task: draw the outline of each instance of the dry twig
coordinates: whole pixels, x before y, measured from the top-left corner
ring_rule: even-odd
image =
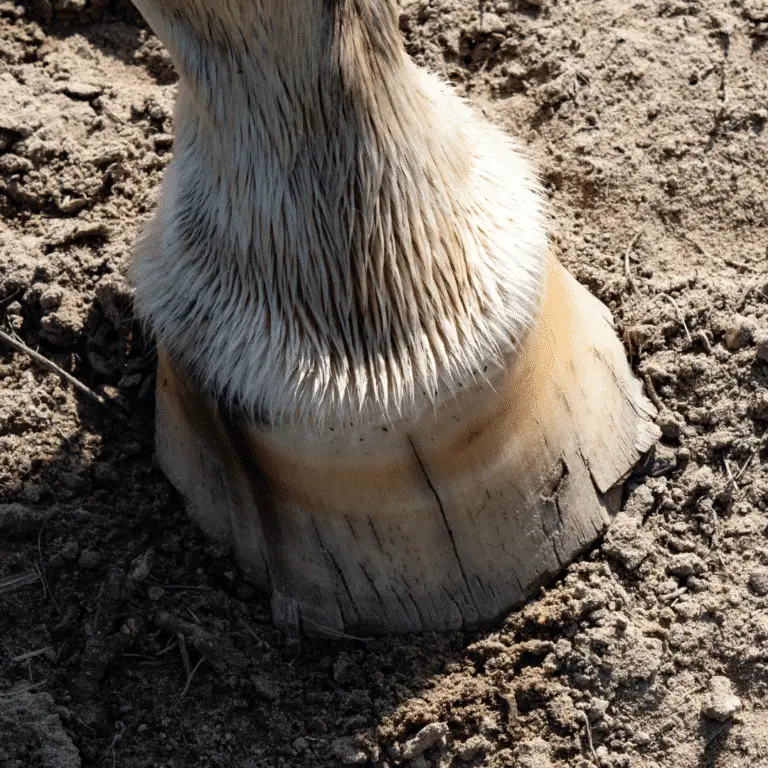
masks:
[[[192,681],[193,677],[205,659],[204,655],[191,670],[188,675],[186,683],[181,693],[180,698],[184,698],[188,691]]]
[[[80,392],[109,412],[112,416],[121,421],[125,421],[125,417],[111,408],[107,401],[73,376],[54,363],[19,340],[0,330],[0,340],[16,351],[27,355],[45,369],[56,374],[72,385]]]
[[[40,575],[37,569],[32,569],[19,574],[13,575],[0,580],[0,594],[11,593],[25,586],[32,585],[40,581]]]
[[[11,659],[12,662],[17,663],[24,662],[37,657],[45,654],[52,651],[52,647],[48,646],[37,650],[24,653],[16,656]]]
[[[659,412],[665,411],[666,407],[657,394],[651,378],[650,374],[646,373],[643,378],[647,395]]]
[[[687,338],[690,344],[693,344],[693,340],[683,314],[679,306],[672,296],[665,293],[661,293],[660,296],[667,299],[672,304],[678,319],[684,330]]]
[[[591,727],[588,716],[586,712],[582,711],[582,715],[585,723],[587,737],[589,749],[593,760],[597,763],[598,762],[597,755],[595,751],[591,731]]]
[[[659,599],[663,602],[668,602],[675,601],[689,590],[686,586],[682,586],[670,593],[660,596]]]

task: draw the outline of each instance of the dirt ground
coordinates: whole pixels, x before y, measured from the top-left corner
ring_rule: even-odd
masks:
[[[172,148],[174,76],[165,51],[126,4],[93,0],[1,1],[0,6],[0,324],[102,396],[101,406],[20,352],[0,343],[0,760],[2,768],[360,766],[570,768],[731,768],[768,766],[768,26],[765,0],[530,0],[405,2],[400,25],[410,54],[438,71],[530,149],[551,196],[554,237],[566,265],[613,310],[632,363],[661,407],[662,440],[650,476],[630,489],[627,504],[602,542],[534,601],[488,631],[427,637],[296,642],[270,627],[268,604],[188,521],[178,497],[152,462],[153,351],[136,326],[122,272],[138,224],[150,209]]]

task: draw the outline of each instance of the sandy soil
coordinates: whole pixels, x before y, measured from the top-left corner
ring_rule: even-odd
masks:
[[[514,766],[518,768],[768,766],[768,64],[768,7],[760,0],[592,0],[408,1],[400,23],[410,54],[439,71],[530,148],[551,195],[555,240],[573,273],[613,309],[632,362],[660,403],[663,439],[649,477],[636,486],[604,541],[529,605],[489,631],[428,637],[295,643],[270,627],[268,605],[188,522],[177,496],[152,463],[153,351],[132,320],[130,296],[120,276],[138,223],[150,208],[172,149],[174,78],[166,53],[127,5],[99,0],[0,1],[0,320],[4,328],[91,387],[107,404],[97,404],[23,354],[0,346],[0,766],[25,768],[231,766]]]

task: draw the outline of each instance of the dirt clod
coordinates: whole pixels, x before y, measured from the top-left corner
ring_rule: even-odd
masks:
[[[437,744],[443,741],[448,733],[448,726],[444,723],[430,723],[422,728],[415,737],[406,742],[402,751],[403,759],[410,760],[420,755]]]
[[[735,694],[730,680],[722,676],[715,676],[711,679],[709,688],[702,707],[702,716],[721,722],[725,722],[734,716],[742,708],[742,702]]]
[[[19,688],[6,693],[0,698],[0,766],[28,766],[36,768],[81,768],[80,755],[63,725],[52,695]]]

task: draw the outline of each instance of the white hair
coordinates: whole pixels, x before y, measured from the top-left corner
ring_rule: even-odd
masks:
[[[211,395],[257,420],[322,428],[390,422],[411,416],[474,380],[491,377],[530,329],[540,302],[548,249],[541,192],[532,169],[512,140],[477,114],[433,74],[417,67],[403,51],[393,0],[135,0],[170,50],[180,74],[174,158],[167,170],[157,213],[137,245],[132,273],[138,312],[175,360]]]

